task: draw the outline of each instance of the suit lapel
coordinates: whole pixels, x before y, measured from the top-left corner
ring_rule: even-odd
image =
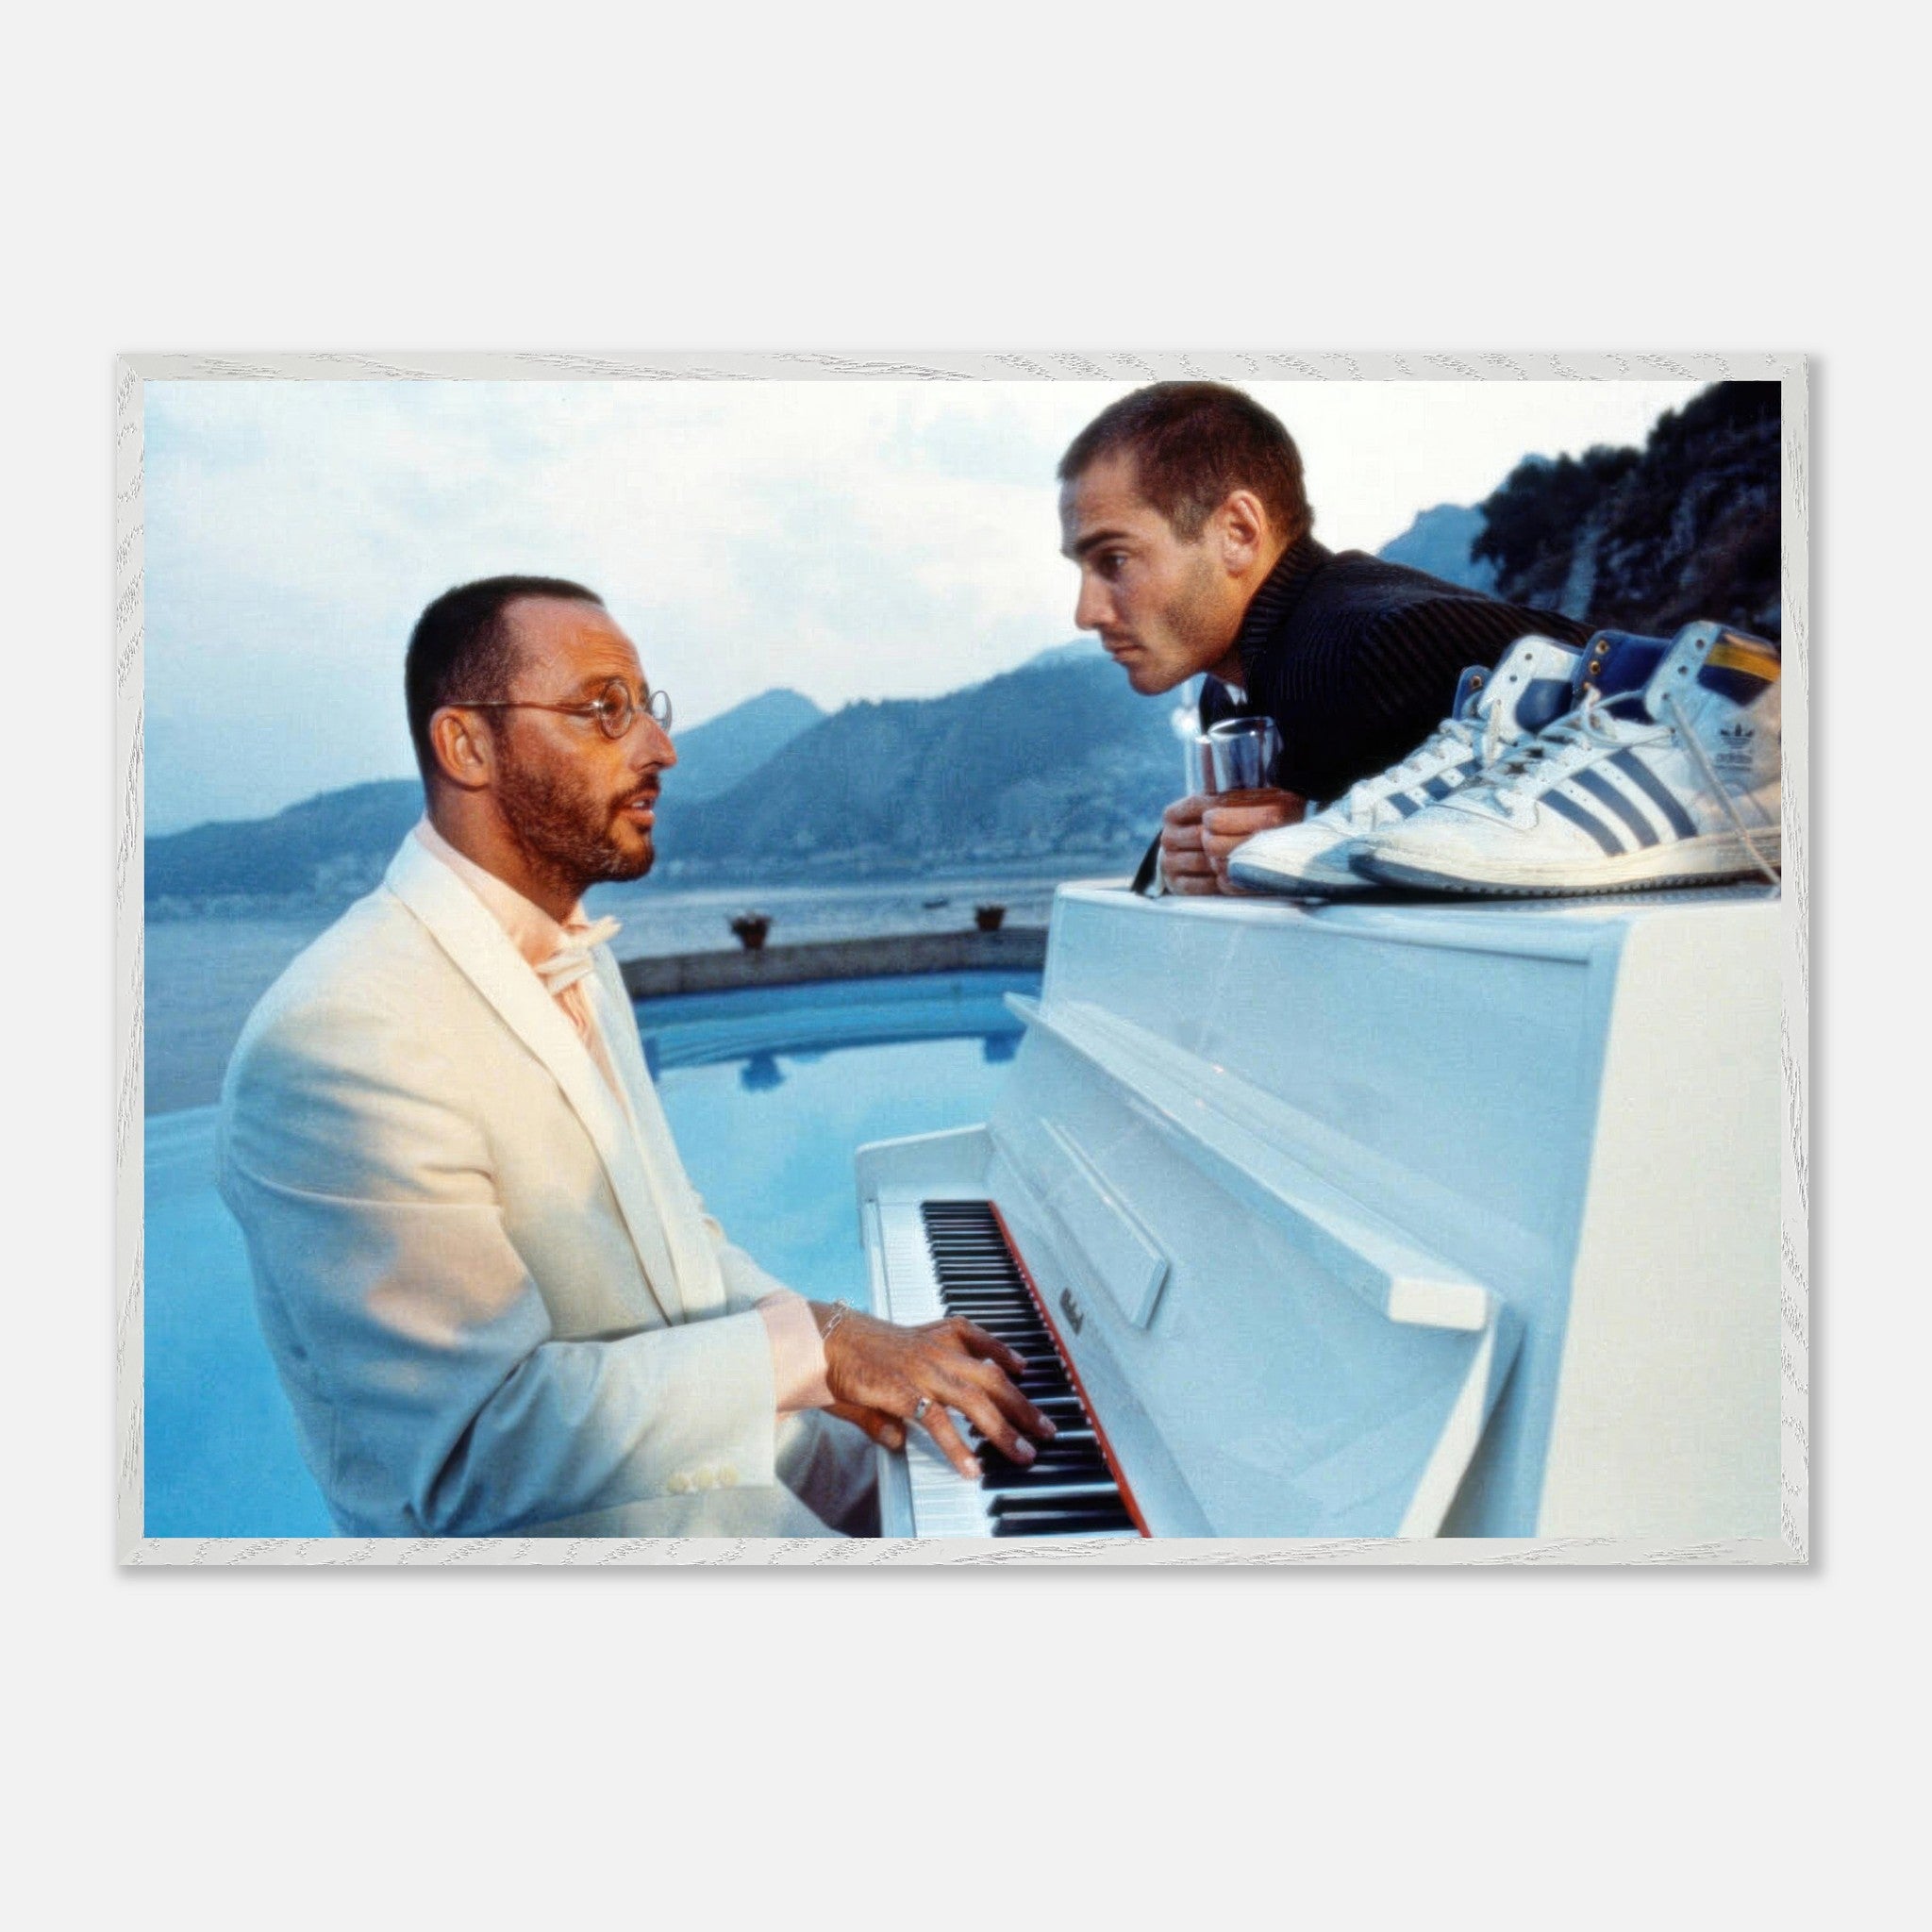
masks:
[[[386,875],[386,884],[423,924],[520,1041],[543,1064],[576,1114],[605,1169],[654,1297],[668,1322],[679,1322],[686,1314],[669,1233],[677,1216],[665,1183],[655,1186],[637,1133],[570,1022],[488,909],[450,870],[411,836],[406,838]]]
[[[603,1035],[618,1075],[628,1095],[640,1141],[648,1161],[663,1178],[666,1198],[664,1220],[688,1318],[721,1311],[725,1291],[716,1254],[678,1155],[642,1053],[635,1015],[617,963],[605,947],[595,953],[594,1000]]]

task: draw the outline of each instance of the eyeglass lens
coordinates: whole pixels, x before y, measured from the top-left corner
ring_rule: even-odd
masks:
[[[614,679],[603,690],[598,701],[598,721],[606,736],[620,741],[628,734],[639,709],[628,687],[623,680]],[[642,708],[664,731],[669,731],[673,718],[672,701],[667,691],[658,689],[648,692]]]

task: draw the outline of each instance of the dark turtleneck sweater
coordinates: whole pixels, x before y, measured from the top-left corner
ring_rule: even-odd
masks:
[[[1309,537],[1287,550],[1254,595],[1236,639],[1250,711],[1274,717],[1284,741],[1276,782],[1315,801],[1331,802],[1359,779],[1381,772],[1415,749],[1449,712],[1462,670],[1474,664],[1491,668],[1514,640],[1533,632],[1580,645],[1591,634],[1587,625],[1546,610],[1508,604],[1359,552],[1332,553]]]
[[[1415,749],[1448,713],[1463,669],[1493,665],[1513,641],[1532,632],[1581,645],[1590,626],[1550,611],[1510,605],[1360,552],[1332,553],[1309,537],[1286,551],[1251,600],[1236,640],[1248,702],[1240,705],[1215,678],[1206,681],[1201,703],[1203,726],[1231,714],[1270,715],[1284,741],[1274,782],[1317,803],[1330,803],[1360,779],[1385,770]],[[1144,860],[1136,890],[1153,882],[1152,867]]]

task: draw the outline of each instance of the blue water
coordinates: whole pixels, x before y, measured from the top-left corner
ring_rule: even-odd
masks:
[[[676,1141],[696,1187],[731,1237],[778,1278],[819,1299],[863,1298],[852,1156],[862,1142],[971,1124],[986,1118],[1018,1041],[1019,1024],[1003,1004],[1006,991],[1038,993],[1037,975],[962,974],[669,998],[640,1008],[640,1024]],[[145,1333],[145,1526],[150,1537],[327,1536],[333,1527],[297,1451],[291,1420],[255,1321],[243,1241],[213,1190],[213,1108],[151,1116],[146,1123]]]

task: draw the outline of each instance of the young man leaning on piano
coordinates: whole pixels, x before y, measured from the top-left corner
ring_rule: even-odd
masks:
[[[615,923],[586,921],[580,900],[591,884],[648,872],[661,774],[675,764],[669,699],[646,683],[632,643],[591,591],[558,579],[504,577],[453,589],[425,610],[408,647],[406,698],[428,807],[377,887],[293,962],[251,1015],[224,1084],[220,1189],[245,1233],[264,1333],[293,1407],[303,1450],[341,1531],[357,1535],[787,1536],[876,1533],[874,1441],[897,1448],[915,1428],[965,1477],[981,1474],[963,1429],[1005,1466],[1024,1467],[1057,1424],[1014,1386],[1028,1365],[985,1325],[956,1316],[907,1327],[796,1295],[762,1273],[704,1211],[672,1143],[608,941]]]
[[[1181,895],[1228,891],[1227,860],[1236,846],[1258,833],[1300,821],[1309,800],[1332,800],[1411,753],[1449,712],[1466,667],[1492,667],[1511,642],[1529,632],[1580,646],[1589,627],[1550,611],[1511,605],[1358,552],[1332,553],[1315,540],[1299,452],[1281,422],[1241,391],[1216,383],[1177,381],[1151,385],[1110,405],[1071,443],[1059,465],[1063,553],[1080,568],[1075,624],[1095,632],[1141,695],[1160,694],[1202,674],[1201,728],[1234,714],[1273,717],[1283,741],[1272,785],[1228,806],[1196,793],[1170,805],[1134,889]]]

